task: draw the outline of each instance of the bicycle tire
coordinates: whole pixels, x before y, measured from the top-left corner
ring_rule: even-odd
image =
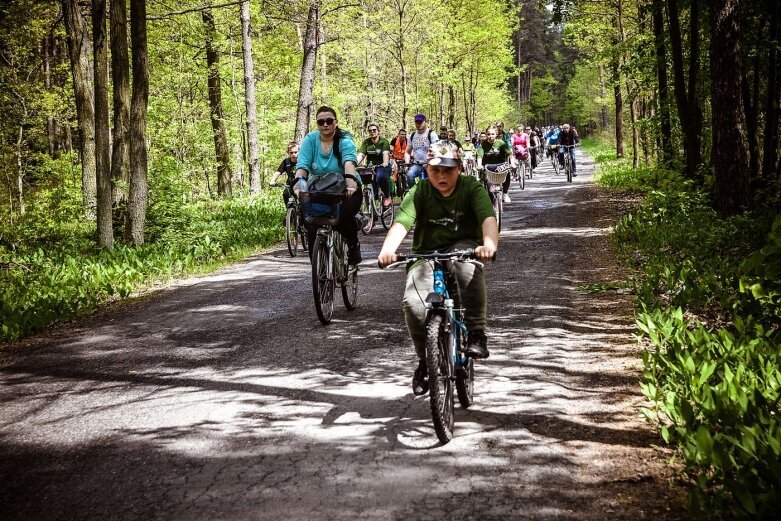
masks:
[[[523,163],[518,166],[518,170],[520,171],[519,178],[519,185],[521,190],[525,190],[525,183],[526,167]]]
[[[374,227],[373,198],[373,190],[371,186],[368,186],[363,193],[363,199],[361,209],[361,213],[367,220],[365,225],[360,229],[364,235],[368,235]]]
[[[306,227],[302,224],[299,218],[299,236],[301,247],[304,252],[308,251],[309,244],[308,243],[308,233]]]
[[[497,221],[497,226],[499,231],[501,231],[501,227],[503,206],[503,200],[502,202],[503,193],[500,191],[496,192],[492,192],[492,203],[494,211]]]
[[[572,174],[571,159],[565,159],[565,170],[566,174],[567,182],[571,183],[572,181]],[[569,152],[564,152],[567,153]]]
[[[345,275],[344,279],[340,282],[342,297],[346,309],[351,311],[355,309],[357,304],[358,288],[357,277],[358,279],[358,272],[357,268],[349,269],[345,255],[346,246],[341,235],[338,240],[342,243],[339,249],[342,253],[342,257],[335,260],[340,263],[342,271]]]
[[[382,207],[381,214],[381,223],[385,229],[389,229],[395,220],[395,208],[392,198],[391,203],[388,207]],[[380,193],[381,199],[384,199],[384,194]]]
[[[292,206],[287,208],[285,219],[286,236],[287,248],[291,257],[296,257],[297,253],[299,240],[298,239],[299,236],[298,231],[299,227],[297,210]]]
[[[456,371],[456,389],[459,402],[462,408],[467,408],[474,403],[474,359],[468,356],[466,367],[459,367]]]
[[[529,173],[529,179],[532,179],[533,177],[533,170],[534,168],[530,160],[527,163],[527,169]]]
[[[327,243],[326,237],[318,234],[312,247],[312,286],[316,312],[319,319],[324,325],[330,323],[333,314],[334,302],[334,291],[335,281],[333,277],[328,275],[328,265],[330,252]]]
[[[454,418],[454,401],[453,382],[450,375],[447,351],[449,343],[449,332],[445,330],[444,318],[439,314],[434,313],[429,316],[426,326],[426,358],[429,377],[429,393],[432,416],[435,431],[440,442],[444,444],[448,443],[453,437]]]

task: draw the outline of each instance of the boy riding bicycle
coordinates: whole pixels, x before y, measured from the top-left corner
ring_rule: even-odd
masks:
[[[498,239],[497,221],[488,195],[480,182],[472,176],[460,176],[461,161],[455,144],[439,140],[430,147],[427,171],[429,178],[416,184],[402,203],[395,222],[390,229],[378,257],[379,267],[386,267],[397,260],[396,251],[414,224],[413,253],[429,253],[474,248],[476,257],[482,261],[491,260],[497,251]],[[415,263],[408,271],[404,300],[405,321],[420,361],[413,377],[413,391],[417,396],[428,392],[427,372],[425,357],[425,325],[426,309],[424,300],[428,291],[433,285],[433,270],[428,262]],[[485,330],[487,306],[487,294],[483,269],[473,264],[453,262],[451,268],[456,277],[464,310],[464,321],[469,331],[466,354],[475,358],[487,358],[489,354],[486,344]]]

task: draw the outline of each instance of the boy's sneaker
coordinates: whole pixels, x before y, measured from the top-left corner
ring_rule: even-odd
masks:
[[[355,266],[362,262],[362,258],[360,248],[360,243],[356,243],[356,244],[348,249],[348,254],[347,258],[348,262],[348,265]]]
[[[428,378],[427,365],[425,360],[421,359],[417,368],[415,369],[412,382],[413,394],[417,396],[423,395],[427,393],[429,389]]]
[[[467,345],[465,352],[466,355],[477,359],[484,359],[489,357],[489,352],[487,348],[487,339],[483,330],[479,330],[469,331]]]
[[[510,203],[511,201],[511,200],[508,194],[505,193],[503,196],[503,202],[506,203]]]

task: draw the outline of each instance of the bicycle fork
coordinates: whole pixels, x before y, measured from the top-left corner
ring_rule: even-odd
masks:
[[[461,319],[460,315],[465,310],[455,307],[455,303],[448,293],[443,270],[434,270],[434,290],[426,299],[426,306],[429,310],[429,314],[440,313],[443,317],[448,334],[448,354],[447,372],[449,380],[456,381],[456,371],[461,370],[467,366],[468,359],[461,350],[462,346],[459,337],[466,338],[467,328]]]

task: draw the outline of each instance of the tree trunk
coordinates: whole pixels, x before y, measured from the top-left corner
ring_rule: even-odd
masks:
[[[232,193],[232,175],[229,164],[229,154],[222,110],[221,93],[221,81],[219,71],[219,55],[213,44],[216,33],[213,14],[211,9],[205,9],[202,13],[202,17],[206,30],[206,51],[208,71],[208,87],[211,119],[217,164],[218,195],[224,197],[230,197]]]
[[[111,178],[113,182],[113,202],[117,203],[126,201],[130,175],[130,141],[129,132],[130,90],[127,19],[125,0],[111,0],[110,16],[111,40],[111,67],[113,87],[113,94],[114,126],[111,162]]]
[[[73,83],[79,135],[79,150],[82,166],[82,198],[87,217],[91,220],[95,220],[96,205],[95,122],[93,80],[94,71],[90,56],[92,52],[92,46],[86,22],[83,17],[77,0],[62,0],[63,14],[66,28]]]
[[[145,218],[148,204],[148,176],[146,134],[148,95],[148,75],[146,9],[146,0],[131,0],[131,40],[132,48],[133,86],[130,113],[130,142],[131,152],[130,165],[131,171],[125,235],[125,240],[135,245],[142,245],[144,241]]]
[[[315,0],[310,4],[304,42],[304,52],[300,82],[295,133],[295,140],[300,143],[303,138],[308,132],[314,106],[314,85],[319,23],[319,1]]]
[[[684,138],[684,146],[686,158],[686,176],[693,179],[697,176],[697,168],[701,162],[700,139],[697,122],[700,111],[695,92],[687,92],[685,84],[682,44],[677,0],[668,0],[668,11],[674,79],[674,91],[679,117]],[[695,34],[691,35],[690,53],[693,55],[690,61],[690,68],[694,66],[694,71],[690,71],[689,86],[693,89],[696,85],[697,70],[699,66],[697,59],[699,37],[695,29]],[[692,11],[689,16],[695,18],[692,22],[692,26],[696,27],[696,16],[699,16],[697,0],[692,0]]]
[[[749,182],[745,133],[745,119],[740,97],[742,61],[740,47],[740,32],[738,0],[712,0],[711,9],[711,82],[713,129],[713,140],[712,153],[714,169],[714,201],[716,209],[722,216],[734,215],[749,206]]]
[[[250,2],[247,0],[242,3],[241,8],[242,34],[242,44],[244,63],[245,102],[246,110],[247,139],[249,151],[250,193],[255,196],[260,193],[259,155],[258,151],[257,128],[255,82],[252,48],[250,20]]]
[[[600,96],[602,100],[601,111],[600,109],[601,117],[601,126],[603,130],[609,127],[608,107],[605,101],[607,96],[606,92],[605,75],[604,64],[600,63],[598,68],[599,74],[599,80]]]
[[[621,89],[619,57],[615,56],[612,61],[615,107],[615,126],[616,148],[616,158],[622,158],[625,154],[625,149],[623,133],[623,99]]]
[[[658,108],[660,116],[661,136],[661,163],[669,165],[673,155],[673,149],[671,139],[671,125],[668,98],[669,98],[669,91],[667,75],[667,60],[666,45],[664,37],[664,25],[663,4],[662,0],[654,0],[653,7],[653,28],[655,41],[656,63],[656,68],[658,88]]]
[[[52,45],[51,36],[48,34],[42,38],[40,47],[41,69],[43,75],[45,91],[49,92],[51,88],[51,65]],[[55,157],[56,146],[55,127],[55,120],[50,115],[46,115],[46,125],[48,144],[48,149],[50,157]]]
[[[24,132],[24,124],[27,118],[25,117],[23,121],[19,125],[17,142],[16,143],[17,167],[16,183],[17,199],[20,217],[26,214],[24,195],[24,162],[22,158],[22,148]]]
[[[108,76],[108,46],[106,25],[107,17],[106,0],[92,0],[92,18],[94,45],[93,49],[95,102],[95,147],[96,169],[97,199],[97,220],[98,244],[109,250],[113,249],[112,200],[109,125]]]
[[[770,37],[767,43],[768,51],[766,112],[765,121],[763,175],[765,179],[772,179],[775,173],[778,155],[779,134],[778,130],[779,122],[779,96],[778,63],[779,15],[779,0],[771,0]]]

